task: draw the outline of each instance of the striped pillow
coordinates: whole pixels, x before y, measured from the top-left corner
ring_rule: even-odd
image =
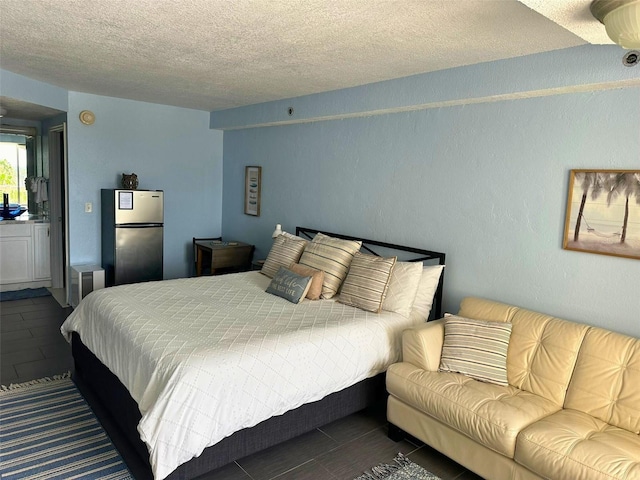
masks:
[[[336,295],[348,271],[354,255],[360,249],[362,242],[339,239],[318,233],[311,242],[308,243],[298,263],[315,269],[321,270],[325,272],[322,291],[322,298],[329,299]]]
[[[506,386],[508,385],[506,361],[508,348],[512,327],[512,323],[474,320],[456,316],[448,316],[445,321],[444,328],[445,332],[439,371],[460,373],[480,381]]]
[[[274,278],[280,267],[288,268],[290,264],[298,262],[307,242],[303,240],[296,240],[279,235],[274,241],[271,249],[262,267],[261,272],[270,278]]]
[[[379,313],[382,308],[382,304],[397,257],[384,258],[372,255],[366,255],[356,251],[347,276],[344,281],[338,301],[344,304],[353,306],[368,311]]]

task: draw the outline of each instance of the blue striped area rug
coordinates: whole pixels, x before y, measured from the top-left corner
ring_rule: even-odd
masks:
[[[133,479],[124,462],[88,405],[70,378],[69,374],[2,388],[0,392],[0,479],[48,479],[125,480]]]

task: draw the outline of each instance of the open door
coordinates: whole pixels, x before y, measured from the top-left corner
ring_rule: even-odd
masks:
[[[66,123],[50,128],[48,133],[49,151],[49,190],[50,212],[50,238],[52,289],[64,289],[62,296],[68,305],[69,296],[68,261],[69,257],[68,246],[68,217],[67,168]]]

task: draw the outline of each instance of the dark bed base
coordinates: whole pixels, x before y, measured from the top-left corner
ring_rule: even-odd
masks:
[[[280,416],[270,418],[253,427],[239,431],[208,448],[199,456],[180,466],[167,478],[173,480],[184,480],[191,479],[241,458],[302,434],[373,405],[386,399],[384,372],[374,377],[364,380],[353,386],[330,395],[319,401],[303,405]],[[149,465],[148,452],[137,431],[137,425],[141,417],[136,403],[116,376],[108,370],[82,342],[79,335],[74,332],[72,338],[72,351],[75,363],[74,377],[86,388],[91,389],[94,398],[87,398],[88,403],[99,402],[101,407],[109,412],[124,436],[134,448],[145,465]],[[117,448],[131,448],[127,445],[118,445],[118,440],[112,437]]]

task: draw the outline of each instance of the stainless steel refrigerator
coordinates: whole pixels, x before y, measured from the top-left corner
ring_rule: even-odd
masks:
[[[163,279],[163,190],[135,190],[101,189],[102,232],[102,267],[104,268],[106,285],[111,286]]]

